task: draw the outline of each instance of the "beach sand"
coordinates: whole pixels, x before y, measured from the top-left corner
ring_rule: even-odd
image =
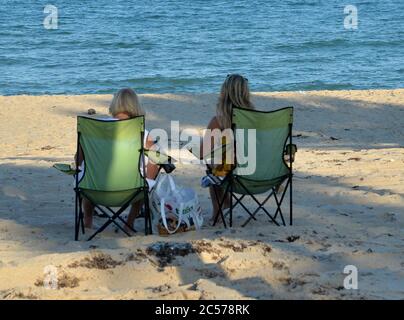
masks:
[[[73,240],[74,199],[72,178],[51,168],[55,162],[72,162],[76,144],[76,117],[93,107],[99,115],[106,114],[111,95],[55,96],[16,96],[0,97],[0,283],[0,299],[242,299],[363,299],[404,299],[404,234],[403,230],[404,192],[404,89],[392,90],[333,91],[254,93],[253,100],[258,109],[271,110],[291,105],[295,107],[294,140],[299,149],[296,155],[294,185],[294,226],[278,227],[270,223],[263,213],[243,229],[239,226],[248,216],[239,209],[235,211],[234,228],[204,226],[203,230],[165,237],[154,235],[145,237],[142,231],[130,239],[111,228],[91,242]],[[147,112],[147,128],[169,128],[170,120],[179,120],[181,128],[203,129],[214,113],[217,95],[211,94],[145,94],[140,97]],[[199,186],[200,177],[205,173],[202,165],[178,164],[175,175],[178,181],[197,190],[206,220],[210,217],[210,202],[207,190]],[[159,241],[191,243],[195,252],[167,259],[157,257],[147,250],[148,246]],[[343,289],[345,265],[355,265],[359,271],[358,290]],[[56,289],[48,289],[49,272],[54,272],[59,284]],[[141,230],[143,222],[140,218],[136,227]],[[100,225],[104,220],[96,218],[95,222]]]

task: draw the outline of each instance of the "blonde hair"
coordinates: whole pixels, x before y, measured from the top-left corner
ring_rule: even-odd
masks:
[[[134,90],[129,88],[125,88],[118,91],[114,96],[109,107],[109,111],[112,116],[115,116],[120,113],[126,113],[130,118],[135,117],[140,115],[144,115],[144,112],[140,105],[138,97]]]
[[[216,117],[222,129],[231,128],[232,122],[232,111],[233,107],[237,107],[249,109],[254,109],[254,107],[250,100],[250,94],[248,84],[248,80],[242,76],[237,74],[232,74],[227,76],[221,88],[221,91],[217,105]]]

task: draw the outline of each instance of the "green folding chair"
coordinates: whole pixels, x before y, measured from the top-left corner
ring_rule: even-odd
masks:
[[[292,180],[293,176],[292,165],[297,148],[292,142],[293,107],[288,107],[279,110],[267,112],[233,107],[232,120],[232,126],[234,137],[234,144],[235,164],[229,174],[214,188],[219,207],[219,213],[226,228],[226,223],[223,208],[227,195],[230,195],[229,221],[230,227],[232,226],[234,208],[239,205],[248,213],[249,217],[241,226],[245,227],[251,220],[256,220],[257,213],[262,209],[273,223],[279,226],[277,219],[279,215],[283,225],[286,225],[282,210],[282,203],[289,189],[289,224],[293,224]],[[240,152],[245,152],[248,148],[249,143],[256,143],[256,156],[255,171],[245,174],[247,164],[239,164]],[[250,197],[259,206],[251,212],[243,202],[245,197]],[[275,200],[276,210],[274,214],[270,214],[264,206],[271,197]],[[256,141],[249,141],[247,129],[255,129],[256,135]],[[257,199],[257,195],[266,193],[270,192],[262,202]],[[224,189],[223,198],[219,200],[217,187]],[[280,195],[278,193],[280,187],[285,181],[286,183]],[[219,215],[217,215],[214,224],[218,221]],[[244,134],[244,139],[239,138]],[[208,169],[208,175],[212,170]]]
[[[84,160],[84,172],[79,179],[79,169],[78,157],[76,157],[76,170],[65,164],[54,164],[55,168],[67,174],[74,174],[75,180],[75,240],[79,239],[80,227],[84,235],[82,203],[83,196],[107,217],[107,221],[87,239],[90,240],[103,231],[112,223],[129,236],[131,235],[122,227],[126,224],[133,232],[137,232],[121,218],[121,214],[134,202],[144,199],[145,231],[146,235],[152,232],[148,195],[149,188],[145,177],[141,173],[141,168],[145,173],[145,155],[161,167],[171,163],[171,158],[157,152],[145,149],[143,145],[145,128],[144,121],[144,115],[126,120],[108,121],[79,116],[77,120],[77,130],[78,134],[77,145],[77,156],[81,148]],[[118,207],[117,211],[111,209]]]

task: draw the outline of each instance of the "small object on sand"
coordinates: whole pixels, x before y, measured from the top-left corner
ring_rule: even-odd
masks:
[[[299,239],[300,239],[300,236],[296,235],[293,235],[289,236],[285,239],[287,240],[273,240],[276,242],[280,242],[282,243],[287,242],[291,243],[289,242],[294,242]]]
[[[301,238],[299,237],[301,236],[297,236],[293,235],[288,237],[287,236],[287,241],[289,242],[293,242]]]
[[[87,113],[88,115],[92,115],[96,114],[96,110],[92,108],[88,109]]]
[[[41,147],[41,150],[45,151],[46,150],[56,149],[55,148],[55,147],[48,145],[47,146]]]
[[[339,140],[339,138],[336,138],[332,136],[329,138],[332,140]]]

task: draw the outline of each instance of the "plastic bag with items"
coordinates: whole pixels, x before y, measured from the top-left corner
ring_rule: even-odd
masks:
[[[150,206],[153,217],[153,227],[156,228],[160,235],[166,235],[193,230],[202,228],[203,222],[203,218],[199,201],[197,194],[192,188],[180,187],[176,184],[172,176],[165,174],[160,174],[151,192],[150,199],[151,204]]]

